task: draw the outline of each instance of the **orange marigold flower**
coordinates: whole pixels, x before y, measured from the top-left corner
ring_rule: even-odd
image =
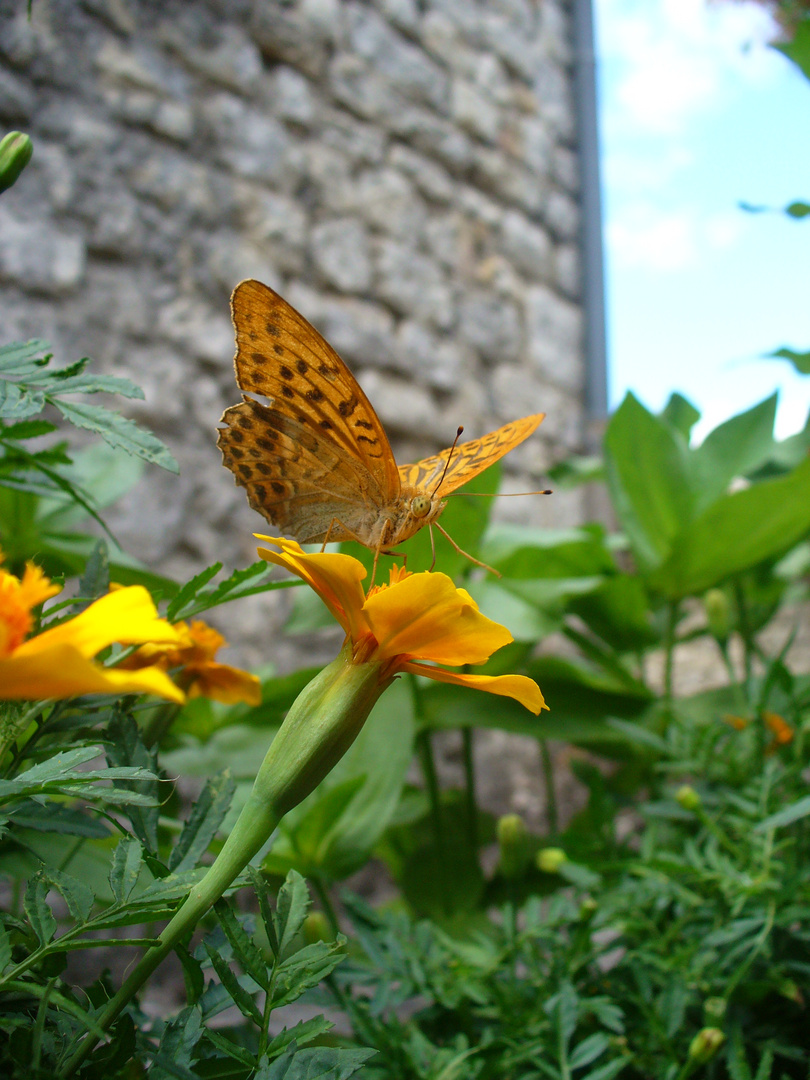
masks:
[[[159,618],[154,604],[146,589],[136,586],[121,589],[95,601],[79,614],[30,637],[34,622],[33,609],[60,591],[35,565],[28,564],[21,579],[0,568],[0,699],[38,699],[65,698],[88,693],[149,693],[181,703],[185,696],[163,672],[152,666],[133,673],[101,665],[92,658],[115,642],[127,645],[149,642],[172,643],[178,640],[177,632],[164,620]]]
[[[174,624],[179,637],[177,643],[163,646],[152,644],[145,645],[125,661],[123,666],[133,670],[153,663],[163,670],[181,668],[177,680],[186,691],[189,698],[204,696],[228,704],[243,702],[253,705],[261,704],[261,686],[257,677],[238,668],[215,662],[215,657],[219,649],[227,645],[225,638],[217,631],[202,620],[195,620],[189,624],[183,621]]]
[[[506,628],[482,615],[472,597],[444,574],[428,572],[414,574],[398,567],[391,571],[389,584],[372,587],[366,596],[361,583],[367,572],[361,563],[349,555],[330,553],[306,554],[296,542],[256,535],[280,549],[280,553],[259,547],[258,556],[292,571],[313,587],[347,634],[354,663],[379,662],[381,683],[403,670],[441,682],[466,686],[515,699],[536,715],[547,707],[536,682],[523,675],[486,676],[449,671],[432,663],[453,666],[483,664],[496,650],[514,640]]]

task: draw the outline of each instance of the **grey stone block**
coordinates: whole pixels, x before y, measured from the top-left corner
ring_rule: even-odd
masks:
[[[310,244],[312,255],[317,268],[328,283],[345,292],[363,292],[371,285],[372,269],[367,231],[361,222],[354,218],[341,218],[320,223],[312,229]]]
[[[60,231],[50,221],[26,221],[0,206],[0,279],[35,293],[57,296],[75,292],[83,279],[86,263],[86,248],[81,236]]]
[[[515,359],[521,350],[522,329],[519,311],[515,303],[483,289],[476,289],[465,294],[460,301],[459,332],[462,339],[477,350],[484,360],[492,362],[501,362]]]

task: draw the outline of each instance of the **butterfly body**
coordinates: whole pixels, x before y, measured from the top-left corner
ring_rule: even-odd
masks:
[[[242,402],[224,411],[218,441],[225,465],[233,472],[236,483],[246,488],[249,503],[275,527],[304,544],[356,540],[377,552],[390,550],[439,517],[445,505],[444,498],[526,438],[543,421],[542,413],[513,422],[495,432],[411,465],[398,467],[380,419],[346,365],[315,329],[279,295],[258,281],[248,280],[238,285],[231,300],[237,347],[234,363],[237,383],[244,392]]]

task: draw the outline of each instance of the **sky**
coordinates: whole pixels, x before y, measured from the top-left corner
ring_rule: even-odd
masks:
[[[594,0],[600,104],[607,299],[609,404],[614,409],[630,389],[649,407],[659,411],[674,390],[686,396],[704,415],[694,434],[699,438],[723,420],[780,389],[776,433],[782,438],[803,426],[810,409],[810,377],[799,376],[788,363],[763,357],[784,344],[799,351],[810,351],[810,217],[799,222],[781,213],[747,213],[739,203],[780,209],[792,201],[810,201],[810,81],[766,42],[774,37],[774,25],[762,6],[727,0]]]

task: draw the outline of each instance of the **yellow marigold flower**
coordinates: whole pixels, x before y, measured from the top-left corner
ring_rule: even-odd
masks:
[[[482,615],[472,597],[444,574],[427,572],[413,574],[399,568],[392,569],[389,584],[372,587],[366,596],[361,583],[367,572],[361,563],[349,555],[330,553],[306,554],[296,542],[256,535],[281,549],[280,553],[259,547],[258,556],[298,575],[317,592],[347,635],[354,663],[381,662],[380,682],[406,671],[442,682],[467,686],[515,699],[536,715],[546,707],[541,691],[534,681],[521,675],[485,676],[450,671],[429,664],[462,665],[484,663],[496,650],[514,640],[506,628]]]
[[[791,742],[794,736],[794,730],[782,716],[773,712],[765,711],[762,715],[766,726],[774,736],[773,743],[776,745],[782,745]]]
[[[163,672],[152,667],[134,673],[105,667],[93,661],[96,654],[115,642],[128,645],[154,641],[167,643],[177,641],[177,632],[164,620],[160,619],[148,591],[139,585],[125,588],[95,601],[78,615],[29,638],[34,622],[31,610],[61,590],[48,580],[36,566],[28,564],[21,580],[0,568],[0,699],[34,699],[65,698],[88,693],[149,693],[181,703],[185,696]]]
[[[216,630],[201,620],[194,620],[190,625],[183,621],[173,624],[179,635],[179,642],[166,645],[146,644],[123,662],[122,667],[132,670],[154,664],[163,670],[182,668],[177,680],[186,691],[189,698],[204,696],[228,704],[243,702],[253,705],[261,704],[261,686],[257,677],[240,669],[214,661],[219,649],[227,645],[225,638]]]

